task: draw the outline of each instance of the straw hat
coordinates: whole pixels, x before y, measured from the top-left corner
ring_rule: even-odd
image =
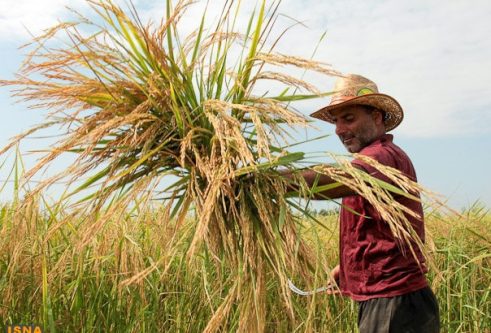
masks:
[[[387,95],[379,93],[376,84],[372,81],[362,76],[353,74],[349,74],[338,78],[335,84],[334,91],[331,101],[329,105],[311,114],[312,117],[332,123],[334,123],[331,113],[334,110],[354,105],[365,105],[374,107],[384,112],[384,121],[387,132],[391,130],[400,124],[403,118],[403,110],[399,103],[393,98]]]

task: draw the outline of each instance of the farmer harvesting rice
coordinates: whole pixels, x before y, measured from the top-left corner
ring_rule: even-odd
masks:
[[[360,332],[439,332],[439,313],[437,301],[425,277],[426,270],[422,253],[416,245],[414,255],[393,236],[388,224],[382,218],[378,211],[363,197],[344,185],[319,193],[317,198],[343,198],[340,216],[340,262],[332,273],[342,293],[359,302],[359,314],[358,323]],[[403,110],[397,101],[388,95],[378,93],[376,84],[360,75],[348,75],[337,80],[332,99],[329,105],[312,114],[311,116],[334,124],[336,133],[349,152],[367,156],[384,165],[397,169],[416,182],[416,175],[412,163],[404,151],[393,143],[393,136],[386,133],[398,126],[403,118]],[[405,214],[420,239],[424,240],[423,210],[420,202],[401,195],[393,194],[395,200],[419,215],[418,218]],[[308,186],[320,186],[334,183],[333,178],[309,169],[301,174]],[[354,158],[352,165],[385,182],[392,183],[389,178],[360,158]],[[287,178],[294,178],[287,171]]]
[[[210,333],[221,331],[254,332],[315,330],[317,323],[314,306],[309,307],[308,316],[295,314],[296,306],[287,285],[288,276],[306,277],[316,258],[298,233],[299,218],[293,209],[303,208],[285,197],[285,178],[277,172],[278,168],[295,169],[295,165],[308,162],[302,152],[288,152],[290,130],[308,126],[308,120],[293,107],[293,102],[322,96],[321,92],[309,83],[281,71],[286,66],[330,76],[340,74],[328,64],[277,53],[274,48],[287,29],[276,38],[273,27],[278,17],[279,1],[260,1],[259,11],[253,11],[246,30],[238,26],[241,1],[224,1],[223,11],[209,29],[205,10],[201,19],[189,17],[199,25],[188,35],[178,27],[190,31],[189,21],[180,22],[187,8],[197,2],[167,0],[161,24],[143,23],[133,7],[129,14],[110,0],[88,1],[96,17],[62,22],[34,39],[33,48],[15,80],[0,81],[0,85],[16,85],[16,95],[40,108],[50,111],[44,122],[16,137],[0,154],[15,148],[26,137],[46,129],[63,129],[56,140],[22,178],[25,185],[35,175],[45,174],[52,162],[68,153],[75,157],[70,165],[29,190],[25,207],[37,207],[43,192],[62,182],[65,188],[57,202],[60,207],[70,206],[73,212],[49,228],[49,234],[80,217],[79,238],[65,253],[84,253],[94,248],[94,241],[108,234],[107,244],[112,244],[114,236],[123,234],[107,232],[112,225],[118,227],[138,209],[136,226],[147,228],[146,218],[158,208],[159,234],[169,234],[150,245],[159,248],[157,260],[136,259],[133,255],[116,255],[114,290],[143,292],[155,273],[157,283],[167,289],[175,267],[186,269],[192,277],[203,276],[204,298],[193,297],[190,309],[205,308],[205,313],[198,315],[196,330]],[[324,171],[329,177],[321,177],[324,184],[348,174],[340,182],[352,189],[338,187],[337,193],[312,186],[315,175],[300,169],[291,171],[290,178],[300,182],[305,194],[326,195],[332,198],[361,193],[346,200],[342,226],[344,235],[341,266],[341,290],[361,301],[384,296],[398,296],[426,288],[426,281],[418,263],[424,260],[408,246],[405,257],[396,248],[402,243],[420,245],[420,241],[404,214],[421,214],[421,206],[406,199],[413,193],[425,193],[423,188],[392,170],[382,170],[400,190],[399,201],[407,206],[397,205],[383,183],[345,162]],[[369,110],[351,102],[353,115],[345,115],[343,109],[328,108],[321,112],[322,118],[336,123],[344,143],[352,151],[375,157],[389,166],[390,139],[382,135],[397,125],[403,113],[392,99],[378,95],[371,101],[366,94],[357,100],[376,109]],[[44,276],[55,275],[74,261],[62,254],[62,259]],[[369,166],[381,167],[361,156],[354,165],[378,176]],[[129,238],[119,243],[118,253],[128,253],[126,247],[141,248]],[[408,161],[397,155],[401,170],[412,176]],[[266,81],[280,84],[270,93],[257,84]],[[184,327],[176,320],[160,329],[178,331]],[[413,225],[422,238],[422,223],[415,220]],[[350,228],[356,223],[364,227],[354,234]],[[374,91],[374,87],[357,91],[362,94]],[[279,301],[271,302],[271,295],[279,295]],[[145,213],[138,207],[148,207],[150,214]],[[382,110],[387,118],[383,127]],[[303,174],[311,186],[307,188]]]

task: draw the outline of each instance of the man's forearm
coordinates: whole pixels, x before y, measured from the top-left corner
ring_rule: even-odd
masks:
[[[309,169],[300,172],[299,174],[305,181],[308,187],[313,190],[317,187],[334,184],[337,182],[327,175],[319,173],[313,170]],[[322,200],[339,198],[356,194],[356,193],[346,186],[341,184],[337,186],[323,191],[315,192],[313,198],[317,200]],[[291,171],[282,172],[284,177],[290,180],[289,189],[291,191],[297,191],[299,188],[298,184],[293,183],[294,177]]]

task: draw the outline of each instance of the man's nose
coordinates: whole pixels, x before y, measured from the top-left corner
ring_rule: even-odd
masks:
[[[346,132],[346,130],[345,126],[340,125],[342,124],[336,123],[335,132],[337,136],[341,135]]]

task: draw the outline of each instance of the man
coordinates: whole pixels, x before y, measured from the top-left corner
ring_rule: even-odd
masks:
[[[350,297],[359,303],[358,325],[361,333],[402,332],[439,332],[439,314],[437,301],[425,278],[424,259],[420,251],[417,251],[418,260],[409,253],[404,253],[388,226],[369,202],[344,185],[321,193],[326,197],[333,198],[343,197],[340,219],[340,263],[332,272],[342,294]],[[334,124],[336,133],[349,152],[368,156],[385,165],[398,169],[415,182],[416,176],[412,163],[406,154],[392,142],[393,136],[386,133],[399,125],[403,118],[403,111],[397,100],[387,95],[378,93],[378,89],[375,83],[359,75],[348,75],[338,79],[334,88],[335,92],[329,105],[312,114],[311,116]],[[417,213],[421,218],[407,216],[417,234],[424,242],[423,210],[420,202],[394,194],[394,199]],[[311,187],[317,180],[317,185],[324,185],[334,182],[331,178],[309,170],[302,173],[303,177]],[[390,180],[374,168],[361,160],[355,159],[351,164],[378,178],[390,183]]]

